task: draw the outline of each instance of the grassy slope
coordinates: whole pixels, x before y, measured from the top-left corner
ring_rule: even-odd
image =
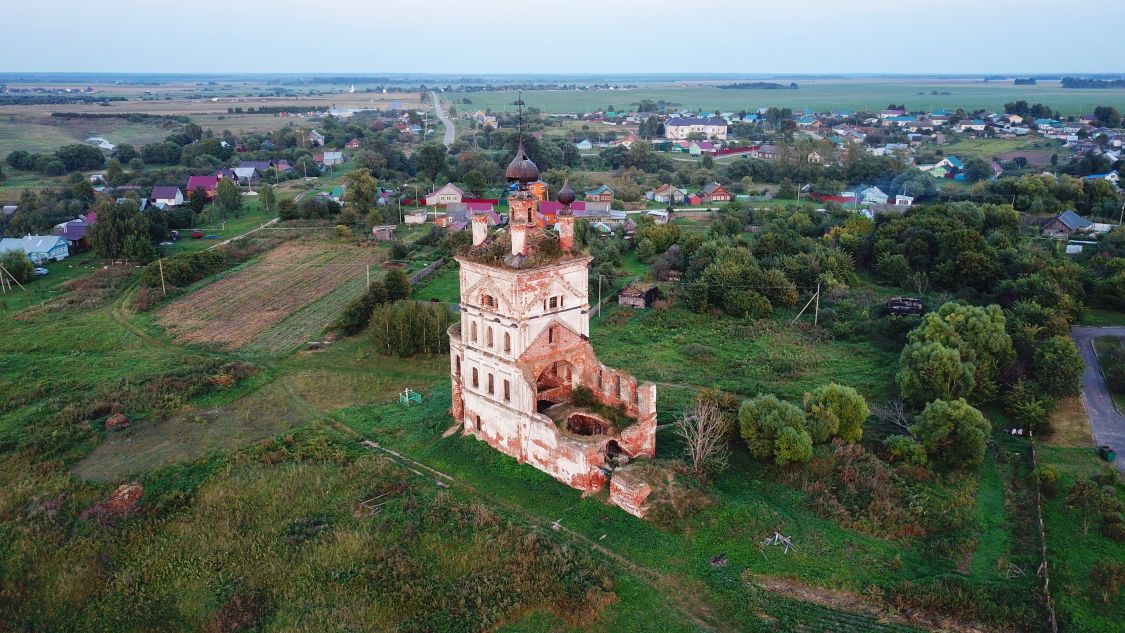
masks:
[[[1060,471],[1059,494],[1045,497],[1043,511],[1051,569],[1052,591],[1060,621],[1070,624],[1067,630],[1086,633],[1108,633],[1121,630],[1121,622],[1125,615],[1125,595],[1114,596],[1105,604],[1095,595],[1089,575],[1095,564],[1102,561],[1125,561],[1125,543],[1114,542],[1102,535],[1095,520],[1088,533],[1083,535],[1081,519],[1077,511],[1066,508],[1065,492],[1076,480],[1106,474],[1110,468],[1097,457],[1092,448],[1063,447],[1045,444],[1038,447],[1040,464],[1053,466]],[[1125,488],[1119,477],[1115,486],[1117,497],[1125,503]]]

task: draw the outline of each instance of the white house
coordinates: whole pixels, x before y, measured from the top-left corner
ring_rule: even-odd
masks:
[[[895,206],[912,206],[914,199],[913,197],[899,194],[895,196]]]
[[[323,146],[327,137],[320,133],[314,129],[309,132],[308,136],[308,140],[311,145],[316,146]]]
[[[588,139],[583,139],[576,144],[576,148],[579,150],[588,150],[592,149],[593,145]]]
[[[57,235],[43,236],[35,236],[29,235],[22,238],[10,238],[0,239],[0,255],[10,251],[19,250],[25,252],[32,261],[38,264],[48,261],[65,259],[69,253],[68,242],[62,237]]]
[[[426,206],[442,206],[454,203],[461,203],[464,196],[464,191],[452,183],[448,183],[425,197]]]
[[[323,153],[322,164],[326,166],[342,165],[344,161],[343,151],[327,151]]]
[[[727,124],[725,120],[717,117],[702,118],[696,117],[672,117],[665,122],[665,139],[686,140],[691,134],[700,133],[706,138],[713,138],[723,140],[727,140]]]
[[[423,209],[415,212],[404,214],[404,222],[409,225],[412,224],[418,225],[425,224],[428,216],[427,212]]]
[[[155,205],[170,207],[181,206],[184,202],[184,196],[181,190],[175,186],[154,186],[149,200]]]

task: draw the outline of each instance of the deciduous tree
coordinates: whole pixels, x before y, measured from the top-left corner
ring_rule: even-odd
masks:
[[[692,408],[685,411],[675,421],[675,433],[684,442],[684,457],[693,473],[700,477],[705,477],[721,471],[726,467],[729,454],[728,436],[729,421],[714,400],[698,396]]]
[[[912,434],[918,438],[932,461],[957,469],[969,469],[983,462],[987,439],[991,431],[991,425],[980,412],[963,399],[959,398],[955,400],[939,400],[929,403],[917,419],[917,423],[911,427]]]

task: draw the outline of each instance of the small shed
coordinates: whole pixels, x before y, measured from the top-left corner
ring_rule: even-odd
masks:
[[[393,241],[395,238],[396,225],[381,225],[372,227],[372,232],[374,239],[382,241]]]
[[[618,296],[619,305],[629,306],[639,308],[645,308],[650,307],[655,300],[659,298],[659,290],[656,284],[639,282],[630,284],[621,290]]]
[[[907,315],[922,315],[923,311],[923,305],[921,299],[910,297],[895,297],[888,300],[884,307],[884,312],[888,315],[906,316]]]

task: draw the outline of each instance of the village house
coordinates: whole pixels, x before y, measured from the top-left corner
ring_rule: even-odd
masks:
[[[358,138],[353,138],[345,144],[345,148],[353,150],[360,148],[361,144]]]
[[[212,175],[189,176],[185,190],[188,196],[197,189],[203,189],[209,200],[213,200],[217,190],[218,182],[220,177],[217,173]]]
[[[162,186],[158,185],[153,187],[149,200],[155,205],[159,207],[174,207],[181,206],[185,201],[183,192],[178,187],[172,186]]]
[[[424,208],[417,211],[406,213],[403,216],[405,225],[420,225],[425,224],[428,218],[428,213]]]
[[[345,159],[342,151],[326,151],[316,160],[319,164],[325,167],[329,167],[343,164]]]
[[[576,196],[567,184],[555,196],[563,207],[558,214],[557,253],[549,257],[538,247],[545,239],[555,243],[534,220],[542,200],[533,196],[526,186],[539,178],[538,168],[527,156],[521,143],[504,175],[518,188],[509,198],[511,213],[507,232],[490,234],[485,216],[472,217],[472,244],[455,257],[460,265],[461,321],[449,327],[453,414],[464,432],[576,489],[593,493],[609,486],[609,501],[640,517],[652,488],[628,469],[629,461],[655,457],[656,387],[599,363],[589,339],[588,267],[593,258],[577,249],[574,238],[575,218],[569,209]],[[612,420],[599,412],[604,407],[621,407],[625,416]],[[498,246],[507,252],[500,258],[492,256]]]
[[[307,137],[308,141],[311,146],[322,146],[325,144],[326,138],[323,134],[319,133],[315,128],[309,132]]]
[[[702,118],[696,117],[671,117],[665,123],[665,138],[675,140],[686,140],[691,134],[701,134],[705,138],[723,140],[727,140],[727,122],[721,118],[715,117]]]
[[[635,282],[628,285],[619,292],[618,299],[618,304],[620,305],[644,309],[650,307],[655,300],[659,298],[659,290],[656,284],[652,283]]]
[[[1101,174],[1092,174],[1084,177],[1085,180],[1104,180],[1110,182],[1116,186],[1119,186],[1120,177],[1119,173],[1115,171]]]
[[[576,148],[581,151],[593,149],[593,145],[590,140],[584,139],[576,143]]]
[[[41,236],[37,235],[28,235],[20,238],[8,238],[0,239],[0,255],[16,250],[25,252],[30,260],[37,264],[64,259],[69,255],[69,245],[66,239],[58,235]]]
[[[701,201],[706,203],[719,202],[729,202],[734,198],[727,189],[717,182],[711,182],[702,189],[699,194]]]
[[[254,167],[242,166],[237,166],[232,169],[236,183],[249,185],[258,180],[258,172]]]
[[[443,206],[455,203],[460,203],[464,197],[464,191],[453,183],[448,183],[435,191],[425,196],[425,204],[428,206]]]
[[[1094,223],[1072,210],[1068,210],[1052,219],[1043,226],[1043,231],[1044,235],[1057,239],[1067,239],[1078,233],[1091,231]]]
[[[860,191],[861,200],[865,204],[887,204],[890,197],[877,186],[871,186]]]
[[[614,191],[609,187],[604,184],[593,190],[587,191],[584,194],[586,201],[603,202],[612,202],[614,198]]]
[[[670,184],[666,183],[646,194],[646,197],[655,202],[666,204],[671,203],[679,204],[683,202],[687,194],[686,190],[675,187]]]
[[[751,158],[766,160],[772,160],[775,158],[777,150],[775,146],[768,144],[763,144],[752,150],[750,154]]]

